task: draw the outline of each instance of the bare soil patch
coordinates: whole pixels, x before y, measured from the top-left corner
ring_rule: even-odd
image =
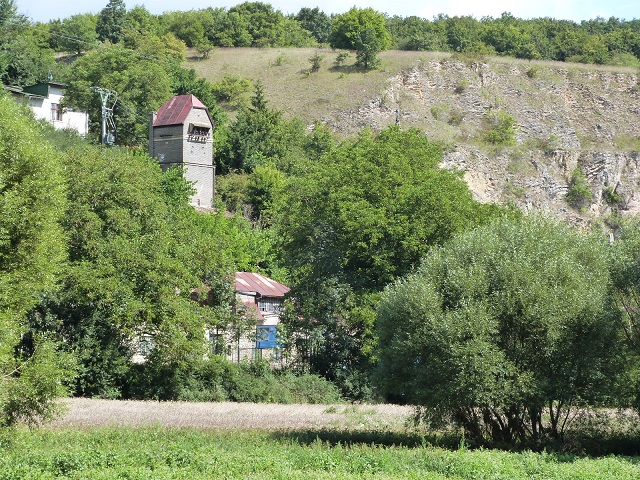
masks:
[[[352,429],[387,428],[402,428],[412,413],[412,407],[389,405],[321,405],[295,404],[291,405],[273,404],[235,403],[228,402],[210,403],[127,401],[75,398],[63,401],[69,409],[62,417],[50,424],[51,428],[70,427],[122,426],[142,427],[155,426],[226,430],[296,430],[322,428],[348,428]]]

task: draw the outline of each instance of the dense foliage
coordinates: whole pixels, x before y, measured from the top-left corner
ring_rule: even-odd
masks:
[[[193,47],[205,57],[216,47],[305,47],[329,44],[333,47],[357,50],[360,65],[365,68],[375,67],[378,52],[390,48],[409,50],[440,51],[511,56],[519,58],[631,66],[640,66],[640,21],[599,17],[579,22],[549,18],[519,19],[506,12],[498,18],[438,15],[432,19],[394,16],[356,7],[341,15],[329,15],[317,8],[303,8],[295,15],[287,16],[267,3],[257,2],[244,2],[228,9],[211,7],[198,10],[166,12],[155,16],[140,5],[127,10],[123,0],[110,0],[98,15],[82,14],[44,24],[31,24],[26,17],[18,13],[15,0],[1,0],[0,5],[0,75],[5,84],[25,85],[44,80],[52,73],[58,81],[66,80],[66,66],[55,60],[54,51],[80,52],[93,50],[108,44],[121,44],[134,34],[164,39],[169,35],[188,47]]]
[[[315,161],[309,162],[291,177],[283,189],[284,195],[277,208],[274,223],[284,262],[289,268],[295,298],[299,301],[298,314],[289,318],[295,332],[291,341],[297,344],[297,349],[308,354],[311,368],[342,384],[348,396],[366,396],[372,358],[373,310],[377,295],[388,282],[411,271],[432,246],[445,242],[456,232],[483,223],[500,212],[498,207],[476,203],[458,173],[438,168],[442,150],[417,131],[403,131],[395,126],[375,135],[364,131],[357,140],[330,147]]]
[[[525,443],[529,440],[546,434],[561,435],[573,408],[609,400],[620,364],[615,359],[620,354],[616,311],[611,294],[606,245],[601,239],[575,233],[556,223],[533,218],[515,222],[503,220],[461,235],[441,248],[431,250],[418,270],[386,290],[379,305],[379,377],[383,390],[388,397],[426,407],[425,414],[435,422],[449,417],[462,426],[473,439]]]
[[[7,96],[0,94],[0,127],[0,426],[10,425],[20,420],[32,423],[48,418],[54,411],[54,400],[65,391],[61,382],[73,375],[68,356],[56,353],[56,344],[42,331],[29,333],[27,314],[37,303],[40,296],[53,289],[61,273],[65,258],[65,236],[59,224],[65,205],[65,186],[62,163],[52,148],[44,143],[25,139],[42,139],[40,128],[29,120],[25,112],[18,108]]]

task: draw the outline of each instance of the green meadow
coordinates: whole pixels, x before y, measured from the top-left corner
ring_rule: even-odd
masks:
[[[220,431],[155,427],[142,428],[114,427],[19,430],[8,438],[4,437],[0,451],[0,479],[158,479],[443,479],[640,479],[640,466],[636,457],[609,456],[600,458],[562,454],[523,452],[515,453],[497,450],[469,449],[462,443],[455,448],[434,447],[427,437],[382,435],[356,436],[328,431],[307,432],[285,431],[276,432]]]

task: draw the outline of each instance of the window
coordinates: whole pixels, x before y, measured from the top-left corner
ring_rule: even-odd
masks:
[[[62,119],[62,111],[59,104],[55,103],[51,103],[51,120],[54,121],[61,121]]]
[[[195,137],[209,137],[210,126],[206,124],[200,123],[190,123],[188,131],[189,135]]]
[[[258,305],[261,312],[276,313],[280,313],[282,306],[282,300],[280,299],[263,297],[258,300]]]
[[[210,353],[214,355],[224,355],[230,353],[230,346],[225,346],[225,340],[224,335],[213,331],[208,331],[208,340],[210,343]]]

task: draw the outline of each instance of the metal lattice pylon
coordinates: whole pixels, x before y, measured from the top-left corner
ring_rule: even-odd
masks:
[[[92,86],[89,90],[99,93],[101,98],[102,106],[101,144],[112,146],[115,142],[116,127],[113,114],[113,109],[117,100],[117,93],[97,86]],[[112,97],[113,101],[110,108],[108,105]]]

